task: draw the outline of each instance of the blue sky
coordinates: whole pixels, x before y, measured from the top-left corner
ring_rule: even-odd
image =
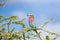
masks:
[[[55,19],[54,23],[59,22],[60,22],[60,17],[59,19],[60,13],[59,9],[60,11],[60,4],[59,0],[48,0],[50,1],[46,0],[41,0],[43,1],[39,0],[21,0],[23,1],[19,0],[15,0],[11,1],[13,0],[8,0],[5,5],[4,7],[0,7],[0,14],[7,16],[12,15],[16,15],[18,13],[17,17],[19,14],[19,17],[21,13],[23,17],[25,13],[25,16],[30,13],[31,13],[35,16],[36,20],[36,21],[41,22],[42,20],[42,23],[45,19],[46,20],[52,16],[56,17],[55,18]],[[16,13],[15,14],[15,12],[16,12]]]
[[[9,16],[14,15],[19,16],[20,19],[25,18],[27,19],[25,21],[27,26],[28,22],[28,17],[26,15],[30,13],[32,13],[35,17],[36,24],[37,26],[41,25],[44,21],[48,20],[49,18],[53,16],[55,18],[49,25],[48,24],[46,29],[52,31],[59,33],[60,33],[59,30],[60,26],[59,28],[60,24],[60,0],[7,0],[6,4],[2,7],[0,7],[0,14],[6,16],[6,17]],[[56,28],[56,29],[55,30],[55,28]],[[53,29],[54,29],[54,30],[53,31]]]

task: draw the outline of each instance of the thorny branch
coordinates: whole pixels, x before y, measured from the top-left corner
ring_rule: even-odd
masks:
[[[60,36],[60,34],[59,34],[52,32],[45,30],[41,28],[26,28],[27,30],[24,29],[19,32],[21,33],[26,32],[32,30],[36,30],[34,29],[39,30],[41,30],[50,34],[56,34],[54,35]]]

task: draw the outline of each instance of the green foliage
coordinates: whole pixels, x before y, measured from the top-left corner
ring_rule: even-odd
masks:
[[[2,14],[1,16],[0,14],[0,18],[3,18]]]
[[[28,31],[29,29],[28,28],[24,28],[24,29],[20,31],[20,33],[24,33]]]
[[[19,18],[16,16],[11,16],[7,18],[10,20],[17,20]]]
[[[0,20],[0,24],[2,21],[3,20]]]
[[[52,39],[55,40],[60,36],[56,36]]]
[[[46,40],[50,40],[50,36],[46,36]]]
[[[6,4],[7,0],[0,0],[0,6],[2,6],[2,7]]]
[[[27,28],[24,22],[25,18],[21,20],[18,20],[18,17],[17,16],[3,17],[3,16],[0,16],[0,40],[3,39],[3,40],[14,40],[15,39],[17,40],[18,39],[22,40],[22,39],[26,40],[26,38],[30,39],[30,36],[37,37],[38,38],[40,36],[41,36],[40,33],[38,33],[39,35],[36,34],[32,32],[31,32],[32,30],[42,30],[42,31],[40,31],[41,33],[42,31],[46,32],[52,35],[58,36],[53,38],[53,40],[55,40],[56,38],[60,36],[59,34],[53,32],[50,32],[43,29],[44,26],[46,25],[55,18],[52,17],[48,20],[46,22],[44,22],[44,24],[42,25],[42,28]],[[19,30],[18,32],[14,32],[15,29],[17,28],[12,26],[14,28],[10,29],[10,26],[11,24],[13,25],[16,24],[17,26],[18,24],[22,26],[22,30]],[[51,40],[50,36],[46,36],[46,40]],[[27,36],[26,35],[25,33],[27,33]],[[7,26],[7,29],[5,28]],[[7,22],[7,21],[9,21]],[[9,31],[7,32],[7,31]],[[5,22],[4,22],[5,21]],[[7,30],[8,29],[8,30]],[[6,30],[7,30],[7,31]]]
[[[15,28],[15,26],[11,31],[11,33],[14,32]]]
[[[4,6],[5,5],[0,3],[0,6]]]
[[[26,28],[24,22],[23,23],[24,19],[22,19],[22,20],[14,22],[11,22],[14,24],[18,24],[22,25],[23,28]]]
[[[47,25],[50,21],[54,20],[54,17],[51,17],[49,20],[45,21],[41,27],[43,28],[46,24]]]

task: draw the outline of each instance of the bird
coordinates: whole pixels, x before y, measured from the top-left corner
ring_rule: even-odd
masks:
[[[35,28],[36,27],[34,21],[35,20],[33,15],[31,14],[26,15],[30,18],[29,19],[28,22],[29,20],[29,25],[31,28]]]
[[[28,22],[29,20],[29,26],[32,28],[36,28],[35,19],[33,14],[29,14],[27,15],[29,19]],[[39,34],[36,29],[32,31],[35,31],[38,36],[39,36],[40,40],[42,40]]]

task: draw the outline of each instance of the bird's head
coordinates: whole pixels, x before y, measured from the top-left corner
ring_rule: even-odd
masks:
[[[33,17],[33,15],[31,14],[26,15],[29,17]]]
[[[29,17],[29,21],[30,23],[34,22],[34,16],[31,14],[26,15]]]

